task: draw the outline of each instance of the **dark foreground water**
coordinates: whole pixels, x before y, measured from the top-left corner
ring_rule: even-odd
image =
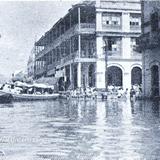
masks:
[[[74,100],[70,101],[64,100],[59,101],[41,102],[31,102],[7,104],[0,105],[0,160],[4,159],[11,160],[110,160],[129,160],[160,159],[160,107],[158,102],[141,101],[131,104],[130,101],[121,101],[117,102],[116,100],[108,101],[96,101],[92,100],[88,101],[78,101]]]

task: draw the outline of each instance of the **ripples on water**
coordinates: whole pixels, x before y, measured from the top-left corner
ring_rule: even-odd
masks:
[[[116,100],[109,101],[97,101],[93,100],[87,101],[78,101],[74,100],[70,101],[64,100],[59,101],[14,103],[12,104],[0,104],[0,159],[15,160],[84,160],[99,160],[118,159],[123,160],[160,159],[160,121],[159,102],[139,101],[132,103],[128,101],[121,101],[117,102]]]

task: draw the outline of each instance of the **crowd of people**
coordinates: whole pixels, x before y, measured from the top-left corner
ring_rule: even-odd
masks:
[[[96,88],[88,87],[86,88],[79,88],[72,90],[68,90],[67,93],[67,97],[76,98],[91,98],[96,99],[97,97],[97,92]]]
[[[99,98],[103,99],[112,98],[129,98],[129,96],[131,100],[140,98],[141,97],[142,89],[141,91],[141,86],[135,85],[136,86],[132,86],[130,90],[128,88],[124,89],[122,87],[110,86],[109,86],[107,91],[97,91],[97,89],[93,87],[79,88],[72,90],[74,89],[67,90],[65,93],[65,94],[67,97],[68,98],[88,98],[95,99]]]
[[[142,94],[142,90],[140,85],[133,85],[130,90],[128,88],[124,89],[122,88],[124,87],[120,87],[110,86],[108,88],[108,93],[109,95],[113,95],[117,97],[115,98],[121,98],[125,97],[126,98],[130,97],[130,100],[137,99],[141,98]]]

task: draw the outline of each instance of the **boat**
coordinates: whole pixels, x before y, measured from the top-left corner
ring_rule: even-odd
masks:
[[[8,102],[15,101],[28,101],[43,100],[57,100],[55,99],[59,98],[59,94],[58,93],[48,94],[42,94],[38,95],[34,94],[25,94],[9,93],[1,90],[0,93],[0,95],[3,95],[1,96],[0,97],[1,102],[2,100],[4,101],[11,100]]]
[[[13,89],[10,84],[5,84],[1,90],[0,89],[1,100],[6,101],[9,99],[11,101],[26,101],[43,100],[54,100],[58,98],[59,98],[59,93],[55,93],[53,87],[54,86],[50,86],[43,84],[39,84],[35,83],[31,85],[32,84],[25,84],[27,83],[17,81],[17,82],[14,83],[15,88],[14,86]]]
[[[0,103],[11,103],[13,99],[11,94],[7,93],[0,92]]]

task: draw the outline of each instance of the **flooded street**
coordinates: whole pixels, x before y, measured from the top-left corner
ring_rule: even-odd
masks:
[[[26,102],[21,103],[19,102],[11,104],[0,104],[0,159],[15,160],[84,160],[107,160],[109,159],[114,160],[122,159],[120,160],[160,159],[160,111],[158,102],[142,101],[137,101],[131,104],[130,101],[115,101],[117,100],[99,101],[94,100],[86,101],[78,101],[74,100],[70,101],[64,100],[59,101],[39,102]]]

